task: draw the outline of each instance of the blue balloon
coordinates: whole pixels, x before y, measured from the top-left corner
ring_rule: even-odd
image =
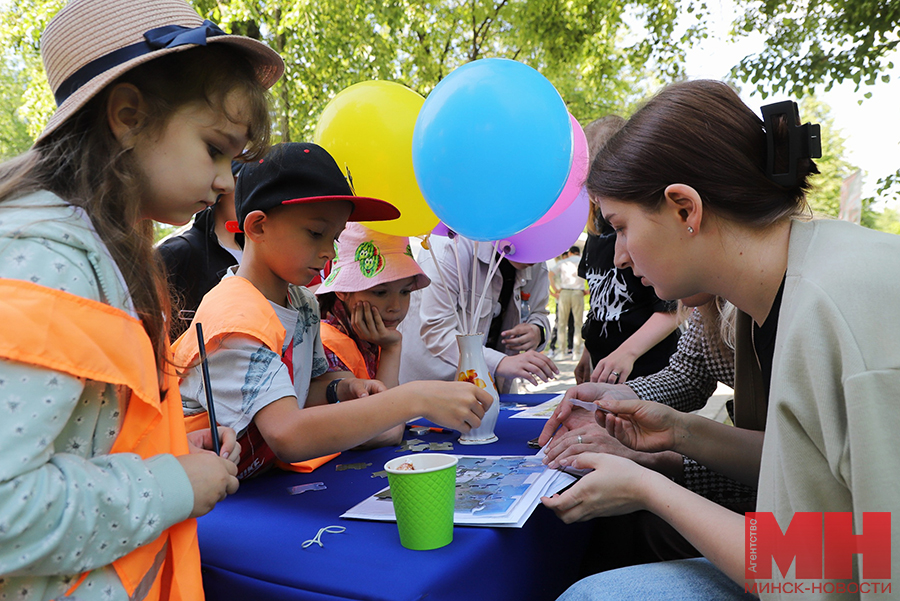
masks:
[[[439,83],[425,100],[415,125],[412,151],[415,176],[425,200],[443,223],[467,238],[483,241],[503,239],[523,230],[546,214],[561,193],[569,174],[573,150],[572,129],[565,104],[552,84],[533,68],[513,60],[492,58],[478,60],[457,68]]]

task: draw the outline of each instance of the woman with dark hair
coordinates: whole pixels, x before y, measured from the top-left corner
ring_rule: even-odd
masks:
[[[631,448],[644,451],[676,450],[723,474],[758,487],[759,520],[772,516],[784,532],[797,512],[851,514],[856,533],[863,533],[863,515],[900,509],[900,457],[891,452],[900,417],[887,403],[900,387],[900,337],[883,335],[898,320],[892,303],[883,302],[900,294],[900,238],[839,221],[802,221],[809,174],[818,172],[811,159],[820,156],[818,126],[800,123],[795,103],[786,102],[763,107],[763,120],[753,113],[726,84],[697,80],[669,86],[639,110],[597,156],[588,179],[588,189],[617,234],[616,264],[630,267],[665,299],[685,298],[705,291],[728,300],[737,307],[735,393],[753,401],[736,404],[735,428],[651,402],[602,400],[597,416],[609,432]],[[833,595],[840,577],[841,591],[860,591],[860,579],[890,578],[872,568],[878,557],[867,551],[865,573],[858,554],[841,574],[791,565],[784,571],[764,552],[749,563],[744,547],[745,518],[686,490],[665,477],[615,455],[580,454],[572,465],[595,470],[564,494],[543,500],[566,522],[647,509],[677,528],[706,558],[633,567],[596,575],[574,585],[562,599],[742,598],[749,589],[767,597],[794,591],[816,598]],[[570,390],[566,395],[593,402],[591,383]],[[866,539],[880,535],[866,519]],[[894,574],[900,569],[896,553],[890,561]],[[897,540],[896,520],[888,532]]]

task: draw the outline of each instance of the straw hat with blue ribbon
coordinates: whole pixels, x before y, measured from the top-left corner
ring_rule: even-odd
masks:
[[[259,81],[267,88],[272,86],[284,72],[284,62],[278,54],[263,43],[248,37],[226,34],[214,23],[203,20],[185,0],[71,0],[49,23],[41,37],[41,52],[49,84],[54,94],[58,108],[35,142],[40,142],[107,85],[127,71],[143,63],[162,56],[209,43],[225,43],[240,49],[255,68]]]

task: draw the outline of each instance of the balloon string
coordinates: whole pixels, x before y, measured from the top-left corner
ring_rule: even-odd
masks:
[[[492,279],[500,263],[506,255],[506,247],[501,251],[496,263],[494,263],[494,258],[497,253],[498,247],[498,242],[495,240],[493,247],[493,251],[491,255],[491,260],[487,277],[484,284],[483,290],[475,311],[475,315],[480,315],[480,310],[487,292],[489,286],[491,285]]]
[[[464,289],[463,278],[460,261],[458,246],[459,235],[453,238],[453,251],[455,256],[457,267],[457,275],[459,290],[458,294],[460,307],[463,318],[463,331],[467,334],[471,334],[475,332],[469,331],[469,324],[467,318],[467,311],[466,294]]]
[[[443,288],[447,295],[450,306],[453,310],[460,331],[464,331],[459,313],[455,306],[456,303],[451,294],[444,277],[443,271],[440,266],[429,238],[431,236],[426,234],[423,238],[424,243],[423,248],[425,248],[429,251],[438,274]]]
[[[474,247],[472,259],[472,276],[470,294],[471,292],[471,297],[470,308],[473,310],[470,318],[470,324],[472,325],[473,335],[478,326],[478,321],[477,316],[474,312],[476,304],[476,290],[475,292],[476,285],[476,271],[478,263],[478,255],[479,241],[475,240],[474,243]]]

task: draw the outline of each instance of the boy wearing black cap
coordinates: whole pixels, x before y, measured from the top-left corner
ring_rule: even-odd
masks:
[[[395,219],[400,213],[385,201],[355,196],[332,156],[315,144],[292,143],[276,146],[262,161],[245,165],[236,184],[235,201],[239,230],[246,234],[242,264],[204,297],[193,321],[202,323],[218,424],[236,429],[243,451],[238,477],[248,477],[277,461],[296,462],[344,450],[365,442],[392,427],[419,416],[464,432],[478,425],[492,398],[483,390],[464,382],[420,382],[387,390],[378,380],[336,379],[328,373],[319,333],[319,310],[313,294],[303,288],[334,256],[334,244],[347,222]],[[176,366],[189,366],[180,383],[189,430],[206,427],[206,400],[200,375],[198,346],[194,324],[174,345]]]

